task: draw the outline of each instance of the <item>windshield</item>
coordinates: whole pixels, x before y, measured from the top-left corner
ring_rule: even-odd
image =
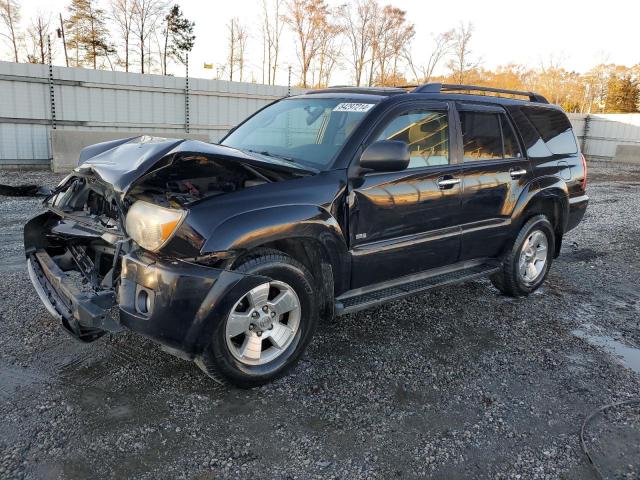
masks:
[[[367,113],[375,104],[370,101],[366,102],[333,98],[289,98],[276,103],[259,112],[241,125],[221,142],[222,145],[259,153],[268,156],[276,157],[320,170],[324,170],[330,167],[335,156]]]

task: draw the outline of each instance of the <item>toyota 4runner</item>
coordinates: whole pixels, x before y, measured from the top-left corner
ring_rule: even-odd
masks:
[[[128,329],[157,341],[169,352],[194,361],[212,378],[248,388],[271,380],[295,364],[309,343],[319,319],[361,310],[436,287],[485,276],[505,295],[526,296],[544,282],[565,234],[579,223],[587,209],[586,164],[564,111],[538,94],[463,85],[426,84],[413,88],[329,88],[279,100],[256,112],[215,145],[191,140],[137,137],[97,144],[82,151],[77,168],[46,199],[48,210],[25,225],[24,240],[29,274],[41,301],[69,334],[88,343],[106,333]]]

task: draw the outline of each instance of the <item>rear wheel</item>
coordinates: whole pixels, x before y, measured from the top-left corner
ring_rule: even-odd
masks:
[[[515,240],[513,246],[504,259],[502,269],[491,277],[492,283],[504,294],[515,297],[528,295],[537,289],[544,281],[550,268],[554,252],[555,239],[553,227],[545,215],[537,215],[525,223]]]
[[[211,343],[198,361],[199,366],[215,380],[226,380],[237,386],[247,388],[264,384],[278,377],[295,364],[310,341],[317,323],[318,314],[312,276],[303,265],[290,257],[277,251],[264,249],[257,252],[240,264],[235,270],[245,273],[267,277],[271,280],[240,294],[224,320],[216,326]]]

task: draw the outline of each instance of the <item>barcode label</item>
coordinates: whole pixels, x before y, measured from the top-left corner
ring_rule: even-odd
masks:
[[[374,104],[366,103],[339,103],[332,111],[339,112],[366,112],[374,106]]]

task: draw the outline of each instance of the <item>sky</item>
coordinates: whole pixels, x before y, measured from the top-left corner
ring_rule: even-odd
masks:
[[[640,62],[640,40],[637,31],[640,26],[640,0],[610,0],[604,1],[582,0],[490,1],[466,0],[446,1],[420,0],[388,0],[395,6],[407,11],[407,16],[415,25],[416,35],[412,43],[414,56],[419,65],[422,51],[427,61],[432,35],[456,27],[461,22],[473,22],[475,29],[471,47],[474,55],[481,58],[483,68],[493,68],[499,64],[517,63],[535,67],[552,60],[568,69],[583,72],[602,62],[632,65]],[[262,49],[260,27],[261,0],[177,0],[187,17],[196,21],[196,43],[190,58],[190,73],[191,77],[212,78],[212,70],[204,69],[204,63],[224,63],[227,43],[226,25],[230,18],[237,17],[248,27],[250,35],[247,44],[248,65],[256,81],[261,82]],[[68,0],[19,0],[22,5],[23,25],[38,12],[50,12],[56,19],[60,11],[65,16]],[[287,64],[292,64],[294,75],[297,70],[297,60],[293,38],[285,33],[282,55],[282,68],[277,77],[277,83],[287,85]],[[346,65],[332,77],[332,84],[351,83],[351,73]],[[0,51],[0,59],[10,60],[9,50],[3,45]],[[58,58],[54,63],[63,63],[61,43],[56,49]],[[174,66],[170,71],[178,76],[182,76],[181,68]],[[346,2],[329,0],[329,5],[336,6]],[[446,69],[443,63],[436,73],[445,73]],[[105,9],[109,0],[99,0]]]

